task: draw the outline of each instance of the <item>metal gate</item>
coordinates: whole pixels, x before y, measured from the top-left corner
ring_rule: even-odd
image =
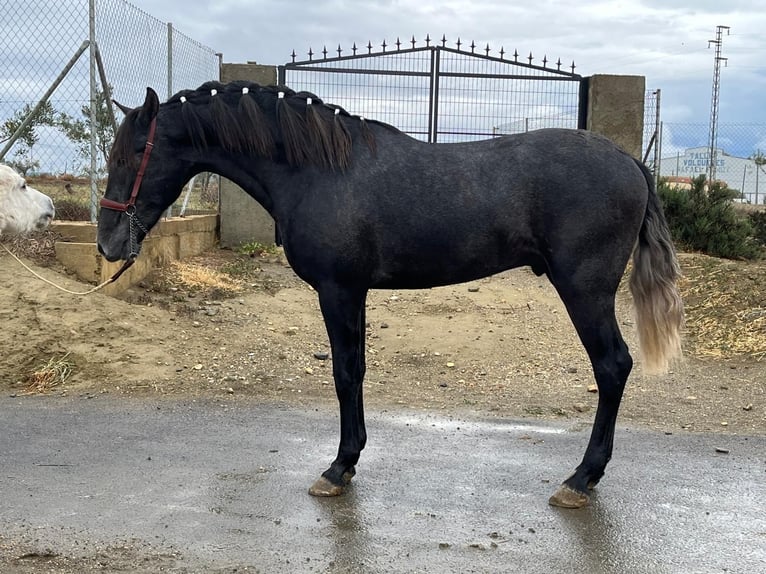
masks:
[[[473,42],[467,47],[458,39],[454,47],[448,47],[446,37],[435,43],[428,36],[420,47],[414,37],[408,42],[384,43],[375,52],[371,43],[361,49],[354,45],[348,55],[340,46],[333,52],[323,49],[320,53],[308,52],[309,60],[298,61],[294,51],[291,62],[279,67],[279,82],[297,91],[310,91],[327,102],[343,106],[351,113],[386,122],[417,138],[430,142],[462,142],[549,127],[584,128],[587,91],[587,80],[575,72],[575,64],[564,66],[560,59],[554,64],[545,57],[536,64],[533,56],[510,55],[502,48],[494,54],[489,45],[481,49]]]

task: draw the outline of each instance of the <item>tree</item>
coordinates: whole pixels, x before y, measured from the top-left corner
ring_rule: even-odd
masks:
[[[17,145],[13,158],[5,161],[25,176],[30,170],[39,168],[39,162],[33,159],[32,154],[33,149],[39,140],[38,128],[42,126],[55,127],[61,114],[57,114],[50,102],[46,101],[34,114],[31,120],[20,133],[17,140]],[[0,143],[8,142],[31,114],[33,114],[34,106],[26,103],[23,108],[19,109],[10,117],[0,124]]]
[[[79,154],[85,158],[90,157],[91,114],[89,104],[81,107],[81,113],[84,119],[76,119],[61,113],[57,125],[69,139],[76,144]],[[107,107],[109,103],[103,91],[96,90],[96,123],[95,127],[97,148],[105,165],[115,136],[115,131],[111,121],[111,116]]]

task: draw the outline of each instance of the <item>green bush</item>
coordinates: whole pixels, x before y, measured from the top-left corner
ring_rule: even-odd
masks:
[[[661,181],[658,190],[669,226],[675,242],[683,249],[702,252],[713,256],[732,259],[758,259],[764,254],[763,242],[759,241],[753,224],[750,218],[739,216],[735,211],[731,200],[739,195],[738,192],[716,183],[707,189],[705,175],[692,180],[691,189],[684,190]]]

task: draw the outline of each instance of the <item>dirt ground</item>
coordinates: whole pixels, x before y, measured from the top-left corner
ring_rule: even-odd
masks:
[[[328,344],[315,293],[294,275],[279,253],[251,256],[218,249],[160,271],[118,299],[98,294],[82,297],[68,295],[38,281],[0,249],[0,315],[3,353],[0,359],[0,394],[38,393],[87,397],[96,395],[211,396],[226,400],[269,400],[311,405],[335,403]],[[525,270],[514,270],[484,280],[431,290],[371,292],[368,303],[366,403],[374,407],[424,409],[483,416],[564,418],[591,422],[597,402],[590,366],[563,307],[549,283]],[[681,285],[687,308],[686,360],[665,377],[644,376],[639,359],[628,384],[620,420],[670,432],[699,431],[765,435],[766,429],[766,316],[766,265],[723,261],[696,255],[680,256],[686,278]],[[86,289],[42,253],[31,257],[39,272],[71,289]],[[630,349],[638,348],[630,297],[623,288],[618,297],[618,315]]]

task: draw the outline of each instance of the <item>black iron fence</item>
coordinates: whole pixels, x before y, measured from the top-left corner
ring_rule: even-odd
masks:
[[[430,142],[456,142],[473,140],[549,127],[579,128],[585,125],[585,99],[587,95],[587,81],[575,72],[575,64],[565,65],[559,60],[554,63],[546,57],[536,61],[530,52],[528,56],[493,50],[488,46],[466,45],[459,40],[450,48],[445,37],[435,43],[428,36],[421,46],[413,37],[409,42],[382,43],[379,49],[370,43],[362,48],[353,47],[345,52],[340,46],[331,52],[325,48],[318,53],[308,50],[308,59],[299,61],[294,51],[292,61],[279,67],[279,82],[294,89],[313,92],[327,101],[345,107],[349,112],[387,122],[417,138]]]

